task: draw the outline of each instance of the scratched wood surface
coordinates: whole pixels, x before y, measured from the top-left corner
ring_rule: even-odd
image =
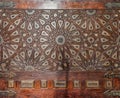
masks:
[[[104,95],[104,93],[107,89],[106,88],[106,81],[108,80],[112,80],[113,82],[113,88],[117,90],[120,86],[120,82],[119,79],[110,79],[104,78],[104,72],[85,72],[73,73],[69,73],[69,77],[68,86],[67,88],[56,88],[54,85],[54,81],[52,80],[65,80],[66,72],[59,73],[59,74],[54,72],[53,74],[52,71],[49,75],[49,73],[40,73],[40,75],[38,77],[41,77],[36,79],[34,75],[34,86],[31,88],[25,88],[21,87],[21,81],[24,80],[31,80],[31,78],[27,77],[27,78],[25,77],[30,75],[26,73],[24,74],[27,74],[23,76],[19,79],[14,80],[14,87],[8,87],[7,82],[7,80],[1,80],[0,85],[1,88],[2,86],[2,90],[6,90],[8,89],[13,90],[17,93],[16,94],[15,98],[49,98],[47,97],[52,98],[120,98],[118,97],[112,97]],[[91,88],[87,87],[86,82],[89,80],[94,80],[99,81],[99,87],[97,88]],[[74,88],[73,82],[75,81],[73,80],[79,80],[80,82],[80,87],[78,88]],[[42,88],[41,85],[41,80],[46,80],[47,82],[47,86],[46,88]],[[25,73],[21,74],[22,75]],[[37,74],[36,76],[37,78]]]
[[[105,4],[109,2],[112,3],[110,2],[114,2],[119,3],[119,0],[5,0],[4,1],[5,2],[13,2],[14,8],[30,9],[32,8],[33,9],[106,9],[106,8]],[[117,7],[112,7],[115,8]],[[1,0],[0,1],[3,1]]]

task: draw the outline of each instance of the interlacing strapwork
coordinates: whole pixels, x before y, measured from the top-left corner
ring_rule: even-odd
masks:
[[[9,70],[14,71],[48,71],[46,70],[52,71],[63,70],[62,61],[63,59],[67,59],[70,67],[70,71],[88,71],[103,70],[107,70],[115,67],[119,69],[120,57],[120,29],[119,24],[120,10],[4,10],[3,13],[1,9],[1,14],[2,20],[0,20],[0,30],[2,31],[0,34],[0,53],[1,57],[0,58],[1,62],[5,63],[6,61],[10,61]],[[1,69],[2,71],[2,66]]]

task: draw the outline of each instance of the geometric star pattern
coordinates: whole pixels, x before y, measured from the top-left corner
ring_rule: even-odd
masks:
[[[119,70],[120,64],[120,18],[119,20],[120,15],[120,11],[118,10],[61,10],[31,10],[33,9],[25,10],[7,10],[7,9],[2,12],[2,9],[0,12],[0,17],[2,17],[0,21],[0,30],[2,31],[0,34],[0,53],[1,57],[0,58],[1,62],[9,61],[9,70],[18,72],[23,71],[55,71],[64,70],[66,64],[62,63],[67,60],[71,71],[94,71],[98,70],[105,71],[115,67]]]
[[[1,34],[2,30],[2,17],[1,19],[2,13],[4,11],[0,10],[0,45],[1,47],[1,45],[3,41]],[[1,58],[2,53],[1,55],[2,52],[2,48],[0,47],[0,63],[2,60],[2,56]]]
[[[22,17],[19,16],[21,15],[17,13],[16,14],[14,10],[12,11],[6,10],[6,12],[3,12],[2,17],[2,22],[3,26],[2,27],[2,31],[0,35],[1,36],[1,40],[2,56],[2,61],[12,58],[15,54],[19,51],[21,43],[21,37],[19,25],[20,25],[22,21]]]

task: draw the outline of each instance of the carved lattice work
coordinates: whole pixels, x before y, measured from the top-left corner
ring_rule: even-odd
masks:
[[[115,67],[119,68],[120,58],[120,47],[119,22],[120,10],[5,10],[5,12],[1,15],[3,20],[3,26],[2,31],[0,34],[0,46],[2,50],[1,58],[2,62],[10,61],[10,65],[9,69],[12,71],[44,71],[48,70],[52,71],[63,70],[62,65],[63,53],[65,58],[69,61],[71,71],[77,71],[100,70],[105,70],[110,68]]]

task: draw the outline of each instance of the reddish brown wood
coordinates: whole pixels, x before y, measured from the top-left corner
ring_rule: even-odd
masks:
[[[65,93],[67,90],[67,96],[68,94],[69,98],[114,98],[112,97],[108,97],[103,94],[106,89],[105,88],[105,83],[106,79],[104,77],[105,72],[96,72],[98,71],[90,72],[69,72],[68,75],[69,75],[68,80],[68,88],[55,88],[53,82],[53,80],[66,80],[66,72],[64,71],[61,71],[57,72],[20,72],[16,73],[16,77],[12,78],[15,80],[15,84],[14,88],[7,88],[7,81],[3,79],[0,80],[0,89],[3,90],[7,89],[11,89],[17,92],[17,97],[15,98],[66,98],[66,93]],[[73,8],[90,9],[88,8],[94,9],[92,8],[100,9],[104,9],[104,5],[103,2],[80,2],[82,3],[75,2],[71,2],[67,3],[61,2],[61,4],[58,8]],[[38,4],[40,7],[39,1],[37,4],[36,0],[35,2],[31,1],[32,2],[26,1],[28,2],[21,1],[19,1],[18,0],[19,4],[17,4],[16,8],[38,8]],[[32,88],[21,88],[21,80],[25,80],[27,79],[33,79],[34,81],[34,87]],[[86,87],[86,81],[88,80],[96,80],[100,82],[100,87],[98,88],[90,88]],[[113,81],[113,89],[120,89],[120,80],[118,79],[112,79]],[[81,85],[79,89],[77,89],[73,87],[73,81],[76,80],[80,80]],[[41,88],[41,85],[40,80],[47,80],[47,88]],[[15,2],[17,2],[16,0]],[[61,6],[62,4],[62,7]]]
[[[60,74],[60,75],[58,75],[59,73],[58,72],[50,72],[52,73],[48,73],[53,75],[51,76],[50,74],[49,77],[46,76],[49,74],[42,73],[36,78],[34,76],[34,79],[37,79],[34,83],[34,87],[32,88],[21,88],[20,83],[20,81],[25,79],[27,78],[23,78],[26,76],[19,78],[20,79],[15,82],[16,85],[13,90],[15,90],[17,93],[17,97],[15,98],[35,98],[33,97],[40,98],[64,98],[64,97],[66,94],[65,92],[67,91],[67,96],[68,94],[69,98],[89,98],[87,97],[91,96],[91,98],[114,98],[112,97],[108,97],[103,94],[103,93],[106,89],[105,88],[105,84],[104,84],[106,80],[104,77],[104,72],[85,72],[73,73],[69,73],[69,77],[68,88],[56,88],[55,89],[53,80],[56,79],[56,75],[60,77],[57,79],[60,80],[65,80],[65,78],[62,78],[65,76],[65,72],[60,73]],[[87,80],[98,80],[100,83],[100,87],[98,88],[90,88],[86,87],[86,83],[84,82]],[[47,81],[47,88],[41,88],[40,85],[40,79],[46,79]],[[74,88],[73,85],[73,81],[75,80],[80,80],[80,88]],[[120,83],[118,79],[114,79],[113,82],[114,80],[113,84],[114,82],[114,88],[118,89],[119,85],[119,83]],[[29,76],[27,72],[26,74],[28,76]],[[38,78],[39,77],[41,78]],[[46,78],[43,78],[44,77]]]
[[[4,90],[7,89],[7,81],[3,79],[0,79],[0,90]]]
[[[40,89],[40,82],[41,81],[37,80],[34,82],[35,88],[36,89]]]
[[[50,89],[54,88],[53,80],[49,80],[48,83],[48,89]]]
[[[74,8],[81,9],[105,9],[105,3],[110,2],[119,2],[118,0],[114,1],[116,0],[66,0],[68,1],[60,0],[59,1],[55,0],[51,1],[53,0],[41,0],[43,1],[39,0],[26,0],[28,1],[24,0],[3,0],[6,1],[13,1],[15,4],[15,8],[30,9],[30,8],[35,9],[76,9]],[[52,2],[54,3],[51,3]]]
[[[105,7],[103,3],[99,2],[78,2],[80,3],[76,2],[68,2],[64,4],[63,8],[70,9],[68,8],[73,9],[71,8],[75,9],[79,9],[77,8],[84,9],[105,9]]]
[[[71,80],[69,80],[68,85],[69,85],[68,88],[69,91],[73,90],[73,81]]]
[[[32,78],[32,79],[36,80],[34,82],[34,87],[32,88],[21,88],[20,84],[21,80],[27,79],[26,76],[30,76],[30,73],[22,73],[27,75],[25,76],[18,75],[18,79],[15,81],[15,85],[14,88],[8,88],[17,92],[17,97],[15,98],[35,98],[33,97],[40,98],[48,98],[46,97],[53,98],[64,98],[64,97],[66,94],[65,92],[67,91],[67,96],[68,94],[69,98],[89,98],[87,97],[96,98],[118,98],[116,97],[108,97],[103,94],[103,93],[106,89],[105,88],[105,81],[109,79],[105,79],[104,76],[105,73],[103,72],[81,72],[77,73],[71,72],[69,74],[69,78],[68,87],[67,89],[63,88],[56,88],[55,89],[53,80],[57,78],[59,80],[65,80],[65,72],[50,72],[49,75],[49,77],[47,73],[38,73],[40,74],[36,77]],[[90,88],[86,87],[86,83],[84,82],[87,80],[98,80],[100,83],[100,88]],[[120,86],[120,82],[119,79],[113,79],[113,87],[118,90]],[[46,79],[47,81],[47,88],[41,88],[40,85],[40,80],[42,79]],[[80,80],[80,85],[81,85],[79,89],[73,87],[73,81],[76,80]],[[0,80],[0,87],[2,87],[2,90],[5,89],[5,83],[7,83],[3,80]],[[30,80],[30,77],[28,77],[29,78]],[[53,75],[50,75],[51,74]]]
[[[35,83],[34,88],[20,88],[20,81],[15,82],[17,85],[17,89],[15,88],[11,90],[15,90],[17,93],[17,94],[16,98],[35,98],[33,97],[40,98],[48,98],[46,97],[53,98],[62,98],[60,97],[64,98],[64,97],[66,93],[65,94],[66,89],[68,91],[67,93],[69,97],[70,98],[87,98],[91,96],[91,98],[120,98],[118,97],[108,97],[104,95],[103,94],[104,90],[105,92],[104,86],[101,80],[99,79],[101,81],[100,84],[100,86],[101,84],[100,89],[91,89],[86,87],[84,83],[82,83],[80,89],[77,89],[73,88],[73,82],[74,81],[70,80],[68,86],[69,84],[68,89],[59,88],[57,89],[53,87],[53,82],[52,80],[48,80],[48,89],[41,89],[40,86],[40,82],[39,80],[35,81]],[[118,86],[119,88],[119,83],[120,83],[118,79],[114,79],[114,87],[115,89],[119,89]],[[5,81],[1,80],[4,85]],[[84,73],[83,76],[84,78]],[[94,79],[96,79],[95,77]],[[103,82],[105,82],[104,80]],[[87,77],[86,78],[87,80]]]

